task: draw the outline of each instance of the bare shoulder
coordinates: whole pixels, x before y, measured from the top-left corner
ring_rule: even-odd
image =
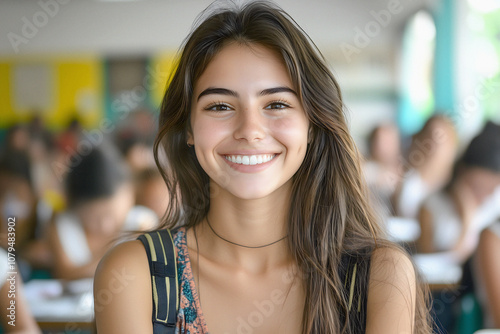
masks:
[[[372,255],[368,295],[367,316],[367,333],[412,333],[413,329],[416,299],[416,276],[413,264],[409,256],[398,249],[386,247],[382,247],[375,250]]]
[[[408,254],[396,248],[382,247],[373,251],[371,262],[371,281],[379,279],[382,282],[388,281],[391,282],[398,278],[405,277],[415,282],[415,275],[413,263]]]
[[[96,278],[100,275],[105,275],[108,273],[108,269],[116,269],[119,267],[134,267],[130,269],[148,268],[148,261],[145,249],[141,242],[138,240],[133,240],[118,244],[105,254],[105,255],[100,262],[96,272]]]
[[[138,239],[117,245],[106,254],[101,261],[96,271],[94,285],[94,303],[96,324],[98,332],[111,333],[134,333],[152,331],[151,317],[152,311],[152,292],[147,255],[142,243]]]

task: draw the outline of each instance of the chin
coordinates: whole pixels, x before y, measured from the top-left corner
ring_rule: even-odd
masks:
[[[276,193],[281,187],[275,184],[269,183],[263,184],[259,182],[255,182],[251,184],[233,184],[225,189],[233,196],[239,199],[246,200],[255,200],[265,198]]]

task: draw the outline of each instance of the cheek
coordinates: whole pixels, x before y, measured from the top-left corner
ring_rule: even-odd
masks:
[[[191,124],[195,146],[207,146],[211,144],[220,140],[220,138],[227,136],[230,132],[230,124],[226,121],[217,120],[202,116],[198,116]]]
[[[203,122],[195,122],[192,127],[193,131],[193,138],[195,153],[198,161],[204,170],[209,174],[213,166],[215,157],[214,155],[217,147],[220,143],[232,135],[228,125],[223,122],[216,122],[208,120],[204,120]]]
[[[306,119],[298,118],[290,118],[278,119],[271,122],[271,127],[275,137],[278,140],[290,149],[296,149],[298,152],[302,152],[307,145],[308,127],[309,125]]]

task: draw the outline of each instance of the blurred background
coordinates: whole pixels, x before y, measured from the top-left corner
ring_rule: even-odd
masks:
[[[39,326],[45,333],[89,331],[92,317],[91,277],[101,256],[125,231],[148,229],[159,223],[169,197],[153,162],[152,149],[159,107],[178,49],[199,13],[212,2],[201,0],[1,0],[0,5],[0,181],[1,246],[7,251],[5,267],[9,270],[9,227],[15,228],[16,271],[25,291],[26,312],[18,311],[17,324],[23,323],[35,332]],[[500,252],[500,0],[309,0],[277,0],[277,4],[287,11],[317,44],[341,86],[352,133],[365,159],[364,170],[373,202],[390,238],[408,248],[433,293],[433,314],[436,332],[473,333],[480,328],[500,328],[500,260],[491,256]],[[4,330],[12,329],[8,323],[2,323]]]

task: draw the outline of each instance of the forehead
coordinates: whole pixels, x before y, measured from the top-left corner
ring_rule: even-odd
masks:
[[[267,47],[257,44],[249,44],[230,43],[217,53],[207,67],[195,84],[195,92],[198,92],[208,87],[214,86],[221,87],[231,86],[232,89],[260,89],[268,85],[284,85],[292,87],[292,83],[283,60],[279,53]]]

